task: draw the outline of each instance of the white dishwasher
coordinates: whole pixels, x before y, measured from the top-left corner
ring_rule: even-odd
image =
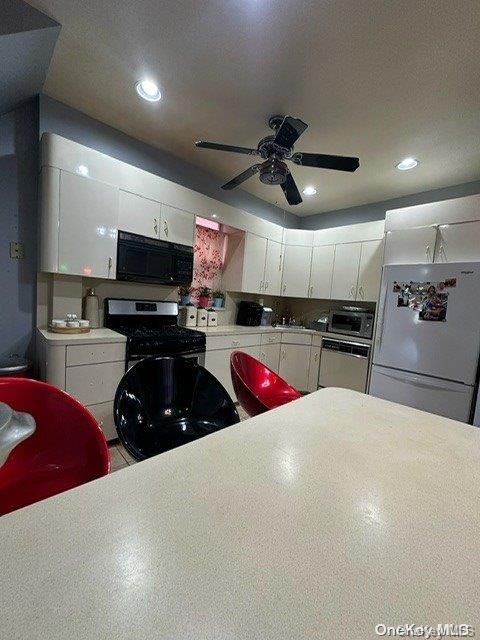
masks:
[[[363,343],[329,338],[322,338],[318,387],[338,387],[366,392],[370,351],[371,347]]]

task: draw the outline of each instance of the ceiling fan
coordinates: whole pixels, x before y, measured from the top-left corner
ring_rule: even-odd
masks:
[[[275,134],[267,136],[260,140],[256,149],[221,144],[203,141],[194,142],[197,147],[263,157],[263,162],[254,165],[223,185],[222,189],[230,190],[236,187],[252,176],[259,173],[260,182],[270,185],[280,185],[289,204],[296,205],[302,202],[302,198],[285,160],[290,160],[296,164],[304,166],[354,172],[359,166],[359,159],[355,157],[340,156],[298,152],[294,152],[294,145],[302,133],[307,129],[308,125],[300,119],[289,116],[276,116],[270,117],[268,124]]]

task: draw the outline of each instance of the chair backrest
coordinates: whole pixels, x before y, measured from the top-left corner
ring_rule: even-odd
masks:
[[[253,416],[282,405],[301,397],[301,393],[260,361],[249,354],[239,351],[234,351],[231,355],[230,361],[232,381],[235,392],[241,405],[249,415]]]
[[[212,374],[192,359],[167,357],[154,357],[141,360],[125,373],[118,387],[114,403],[114,416],[118,435],[125,447],[134,458],[141,460],[159,454],[239,422],[239,417],[234,404],[226,390]]]
[[[108,448],[100,426],[91,413],[78,401],[57,387],[35,380],[20,378],[0,378],[0,401],[10,405],[14,410],[29,413],[35,418],[36,432],[13,449],[6,461],[0,468],[0,514],[6,513],[72,488],[107,474],[110,468]]]

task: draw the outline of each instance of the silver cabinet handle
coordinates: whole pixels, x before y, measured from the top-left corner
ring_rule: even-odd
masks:
[[[355,285],[352,285],[351,289],[350,290],[350,296],[353,298],[355,298],[355,289],[356,289]]]
[[[425,254],[426,252],[426,257],[430,262],[430,246],[428,245],[426,245]]]
[[[318,361],[319,357],[319,352],[315,352],[314,356],[314,360],[317,361]]]
[[[359,295],[363,301],[364,298],[364,293],[363,286],[360,286],[358,291]]]
[[[286,284],[283,284],[282,291],[284,294],[286,291]]]
[[[260,357],[263,361],[265,358],[266,357],[264,352],[260,353]]]
[[[260,292],[263,289],[264,283],[263,281],[260,281],[259,288]]]
[[[312,297],[313,295],[313,286],[312,284],[309,288],[309,296]]]
[[[269,282],[270,281],[265,281],[264,284],[264,289],[266,290],[268,288]]]
[[[282,349],[281,354],[281,358],[283,361],[286,357],[286,351],[283,349]]]
[[[155,235],[158,235],[158,223],[157,218],[155,218],[153,219],[154,227],[153,226]]]
[[[108,269],[109,273],[112,267],[113,261],[113,260],[111,256],[108,259]]]
[[[281,271],[282,269],[282,255],[280,252],[279,265],[278,270]]]
[[[237,340],[233,340],[232,343],[233,346],[239,346],[239,341]]]
[[[166,236],[168,237],[169,233],[168,224],[166,220],[164,222],[164,231]]]

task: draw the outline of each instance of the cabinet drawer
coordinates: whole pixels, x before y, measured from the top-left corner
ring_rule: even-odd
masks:
[[[282,344],[290,344],[307,345],[311,345],[312,341],[312,334],[307,334],[296,332],[286,332],[288,331],[282,333]]]
[[[216,336],[206,337],[206,350],[229,349],[240,349],[244,347],[260,345],[261,339],[261,333],[256,334],[237,335]]]
[[[114,421],[113,410],[113,402],[105,402],[99,404],[91,405],[87,407],[98,421],[107,440],[112,440],[118,437]]]
[[[265,333],[261,335],[261,343],[262,345],[273,344],[279,344],[281,341],[281,334],[280,332],[277,332],[273,333]]]
[[[66,391],[76,397],[81,402],[86,405],[90,405],[113,401],[117,387],[124,373],[125,366],[125,362],[107,363],[76,366],[66,368]]]
[[[125,343],[107,343],[103,344],[83,345],[67,345],[66,366],[81,365],[121,361],[125,362]]]

